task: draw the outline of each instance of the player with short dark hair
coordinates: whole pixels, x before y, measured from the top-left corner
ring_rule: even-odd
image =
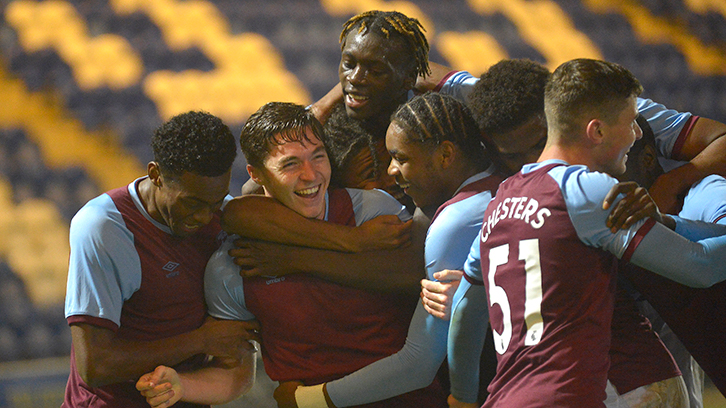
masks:
[[[65,312],[72,334],[71,369],[63,407],[144,407],[148,404],[133,385],[137,378],[163,364],[190,371],[233,372],[245,379],[234,388],[216,384],[220,392],[236,397],[250,387],[254,368],[254,352],[247,340],[254,338],[257,324],[208,320],[204,298],[203,283],[204,268],[209,258],[221,243],[220,208],[228,197],[231,164],[236,156],[234,137],[220,119],[203,112],[190,112],[173,117],[158,129],[151,140],[155,158],[147,166],[148,176],[139,178],[128,185],[108,192],[88,202],[71,220],[69,273]],[[189,401],[204,404],[218,403],[203,393],[188,395]],[[207,361],[204,354],[216,357]]]
[[[546,88],[545,103],[548,131],[547,143],[538,163],[527,165],[520,172],[501,184],[496,197],[488,207],[480,237],[473,244],[465,275],[473,284],[484,283],[489,300],[489,316],[467,315],[465,302],[456,307],[452,319],[450,361],[468,361],[467,350],[458,347],[456,334],[477,329],[490,317],[499,363],[485,407],[504,406],[603,406],[607,378],[609,338],[615,286],[616,257],[626,259],[690,286],[709,286],[726,278],[718,265],[726,255],[726,237],[717,237],[691,242],[651,219],[614,233],[604,225],[609,212],[602,208],[603,199],[616,181],[602,172],[621,174],[625,169],[626,153],[642,132],[637,124],[636,97],[642,89],[637,80],[621,66],[603,61],[580,59],[563,64],[554,73]],[[661,217],[677,231],[692,238],[718,235],[726,232],[710,225],[693,223],[677,218]]]
[[[433,280],[433,273],[444,268],[462,268],[467,255],[469,245],[478,233],[486,206],[502,178],[497,176],[482,143],[477,126],[464,104],[451,97],[432,92],[412,99],[399,107],[392,117],[386,139],[386,144],[392,157],[388,171],[413,199],[419,208],[427,208],[433,221],[427,233],[424,254],[427,275]],[[422,304],[418,301],[404,347],[399,351],[339,380],[326,382],[324,390],[334,406],[350,406],[372,402],[427,386],[433,382],[446,354],[448,321],[427,313]],[[306,387],[295,389],[284,387],[288,393],[314,393],[316,388]],[[294,401],[289,394],[284,401]],[[281,408],[293,405],[280,404]],[[276,394],[281,394],[282,385]]]
[[[343,376],[397,351],[403,344],[416,299],[396,293],[381,293],[348,287],[315,277],[311,274],[286,274],[283,269],[293,268],[277,257],[271,257],[270,262],[277,264],[280,271],[255,277],[242,277],[238,268],[227,254],[233,243],[228,240],[209,262],[205,283],[210,314],[221,319],[245,320],[259,319],[262,329],[261,336],[265,369],[272,380],[287,384],[298,381],[314,387],[311,393],[302,392],[294,396],[301,403],[312,397],[314,401],[327,404],[322,384]],[[404,220],[411,218],[404,206],[387,194],[379,190],[329,189],[331,169],[324,143],[325,135],[320,138],[312,131],[318,121],[302,106],[287,103],[273,102],[265,105],[250,117],[242,131],[240,143],[244,152],[252,151],[252,146],[266,146],[266,152],[258,155],[260,165],[248,164],[249,175],[264,188],[266,196],[276,200],[305,218],[353,227],[382,214],[400,217]],[[445,406],[445,393],[436,386],[377,402],[374,406]],[[225,212],[235,211],[234,200],[225,208]],[[342,262],[338,269],[348,269]]]

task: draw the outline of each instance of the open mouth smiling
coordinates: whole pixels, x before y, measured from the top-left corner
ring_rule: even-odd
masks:
[[[351,107],[356,107],[364,104],[369,100],[369,96],[354,93],[346,92],[345,99],[345,104]]]
[[[310,198],[315,196],[319,191],[321,187],[322,186],[318,185],[313,187],[295,191],[295,194],[303,198]]]

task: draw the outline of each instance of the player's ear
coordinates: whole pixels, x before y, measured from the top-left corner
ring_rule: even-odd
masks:
[[[587,123],[586,128],[586,134],[588,141],[596,145],[598,145],[602,143],[604,137],[603,130],[603,122],[598,119],[592,119]]]
[[[650,145],[645,145],[641,154],[641,164],[643,168],[649,171],[655,168],[659,164],[657,160],[657,155],[654,147]]]
[[[248,173],[253,181],[259,185],[263,186],[262,178],[264,177],[262,171],[259,169],[249,164],[247,164],[246,168]]]
[[[446,140],[441,142],[437,148],[437,158],[440,162],[443,168],[447,168],[454,162],[456,153],[456,148],[451,141]]]
[[[153,185],[157,187],[161,187],[162,183],[162,179],[160,167],[158,163],[154,161],[150,161],[147,166],[147,173],[149,178]]]

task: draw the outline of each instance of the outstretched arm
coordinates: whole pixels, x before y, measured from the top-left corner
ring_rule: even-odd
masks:
[[[698,118],[681,148],[679,159],[691,161],[686,164],[661,175],[650,188],[651,195],[661,210],[667,213],[674,213],[678,206],[678,196],[684,196],[693,184],[710,174],[718,174],[726,177],[726,128],[726,124],[706,118]]]
[[[429,61],[429,66],[431,70],[431,75],[427,75],[426,77],[421,76],[417,77],[416,83],[414,87],[415,92],[420,93],[424,93],[428,91],[435,91],[441,82],[450,72],[454,71],[452,68],[436,63]]]
[[[269,241],[284,244],[347,252],[357,252],[396,248],[408,242],[411,224],[402,222],[394,215],[381,216],[355,227],[347,226],[306,218],[270,197],[255,195],[234,198],[225,207],[222,219],[222,226],[227,232],[248,238]]]
[[[716,224],[685,220],[675,216],[676,226],[675,232],[657,223],[646,233],[634,251],[630,260],[633,264],[652,271],[662,276],[690,287],[705,288],[726,280],[726,271],[723,267],[726,263],[726,226]]]
[[[451,394],[450,401],[458,404],[467,403],[476,403],[478,395],[480,361],[488,326],[488,311],[486,289],[484,285],[473,285],[464,279],[456,292],[449,330],[448,345],[448,360],[451,385]]]

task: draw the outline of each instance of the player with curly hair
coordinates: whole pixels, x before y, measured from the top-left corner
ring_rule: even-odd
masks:
[[[148,174],[123,187],[112,190],[88,202],[72,219],[70,229],[70,257],[65,313],[72,334],[71,367],[63,407],[148,407],[146,400],[134,387],[134,381],[163,363],[187,371],[203,370],[208,373],[232,372],[245,379],[234,387],[210,381],[210,388],[195,395],[193,388],[186,397],[188,401],[203,404],[218,403],[206,397],[212,388],[233,397],[239,395],[251,386],[255,365],[254,349],[247,341],[256,337],[257,324],[208,320],[203,288],[204,269],[208,259],[221,243],[220,208],[229,198],[230,168],[236,156],[236,145],[230,130],[220,119],[204,112],[188,112],[174,117],[155,131],[152,140],[154,159],[147,166]]]

